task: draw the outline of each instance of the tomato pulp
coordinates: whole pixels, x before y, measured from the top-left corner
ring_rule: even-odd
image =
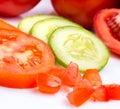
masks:
[[[100,11],[97,13],[96,14],[94,18],[94,28],[96,33],[103,41],[108,47],[111,51],[119,55],[120,55],[120,25],[119,27],[120,23],[120,9],[117,9],[114,8],[110,9],[104,9]]]
[[[53,67],[54,63],[54,56],[51,50],[48,46],[48,45],[44,43],[44,42],[26,34],[22,32],[13,30],[4,29],[0,29],[0,85],[6,86],[8,87],[27,88],[36,86],[36,77],[37,73],[44,72],[45,72]]]
[[[31,9],[37,5],[41,0],[0,0],[0,16],[7,16],[8,17],[9,16],[10,17],[19,15]]]

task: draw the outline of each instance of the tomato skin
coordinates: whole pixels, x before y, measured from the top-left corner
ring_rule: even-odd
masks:
[[[11,17],[19,15],[26,12],[36,6],[41,0],[0,0],[0,16]]]
[[[49,94],[53,94],[59,91],[60,88],[62,84],[61,79],[56,76],[46,73],[38,73],[37,82],[39,89],[39,91],[45,93]]]
[[[54,56],[51,49],[49,48],[47,44],[44,43],[44,42],[33,37],[23,33],[23,32],[12,30],[0,29],[0,53],[1,51],[0,58],[0,85],[16,88],[28,88],[35,87],[36,85],[36,79],[37,73],[44,72],[50,69],[54,66],[55,61]],[[30,59],[29,56],[32,56]],[[28,54],[30,53],[31,55]],[[4,48],[5,46],[5,50]]]
[[[89,29],[92,27],[93,27],[93,17],[97,11],[102,9],[104,8],[108,8],[117,7],[118,3],[119,5],[119,0],[118,1],[116,0],[97,0],[96,2],[93,0],[51,0],[51,2],[54,8],[58,14],[65,17],[70,19],[71,20],[76,22],[86,28]]]
[[[104,9],[100,11],[97,13],[96,14],[94,17],[94,28],[97,35],[107,46],[113,53],[120,55],[120,41],[114,38],[110,31],[110,30],[106,22],[105,21],[106,18],[114,13],[116,13],[120,14],[120,9],[117,9],[113,8],[111,9]]]

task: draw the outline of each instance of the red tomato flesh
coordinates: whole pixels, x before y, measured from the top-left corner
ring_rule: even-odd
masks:
[[[88,81],[84,79],[85,80],[82,80],[79,85],[79,86],[76,87],[72,92],[68,93],[67,97],[69,101],[72,105],[79,106],[86,102],[91,96],[94,91],[93,87],[92,86]]]
[[[107,84],[109,85],[105,85],[106,90],[107,92],[107,96],[110,98],[108,99],[115,100],[120,100],[120,85],[118,84]]]
[[[62,84],[61,79],[56,76],[46,73],[39,73],[38,75],[37,82],[39,89],[39,91],[45,93],[49,94],[53,94],[59,91],[60,88]]]
[[[37,73],[44,72],[50,69],[54,66],[54,56],[51,50],[48,46],[48,45],[44,43],[44,42],[33,37],[23,33],[19,31],[0,29],[0,85],[6,86],[8,87],[27,88],[36,86],[36,77]]]
[[[63,84],[68,86],[73,87],[75,85],[77,81],[76,81],[78,78],[81,79],[81,77],[78,66],[76,63],[70,62],[68,66],[65,71],[64,75],[62,77]]]
[[[83,77],[83,79],[87,79],[94,87],[100,87],[98,86],[102,85],[102,81],[98,71],[97,69],[87,69],[84,74]]]

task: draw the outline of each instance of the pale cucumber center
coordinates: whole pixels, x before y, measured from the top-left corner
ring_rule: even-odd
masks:
[[[84,38],[82,35],[78,34],[80,35],[76,34],[70,34],[66,39],[63,45],[68,53],[70,55],[74,58],[78,59],[79,60],[93,60],[97,58],[98,58],[97,50],[94,44],[91,40],[90,38],[86,37]]]

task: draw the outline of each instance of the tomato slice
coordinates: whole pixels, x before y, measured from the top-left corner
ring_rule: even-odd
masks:
[[[85,79],[83,79],[83,81],[82,79],[79,85],[79,86],[76,87],[72,92],[68,93],[67,97],[69,101],[72,105],[79,106],[86,102],[91,96],[94,91],[94,90],[91,84]]]
[[[38,75],[37,82],[38,80],[37,84],[38,82],[39,91],[45,93],[49,94],[53,94],[59,91],[60,88],[62,84],[61,79],[56,76],[46,73],[39,73]]]
[[[120,55],[120,34],[119,30],[120,32],[120,26],[119,28],[120,23],[119,18],[120,20],[120,9],[104,9],[102,10],[97,13],[96,14],[94,18],[94,28],[96,33],[103,41],[108,47],[111,51],[119,55]]]
[[[19,31],[11,30],[0,29],[0,85],[6,86],[9,87],[25,88],[34,87],[36,84],[36,77],[37,73],[44,72],[50,69],[54,66],[55,61],[54,56],[51,49],[50,49],[48,45],[44,43],[44,42],[24,33]]]
[[[97,69],[87,69],[84,74],[83,77],[83,79],[87,79],[94,87],[98,87],[102,85],[102,81],[98,71]]]
[[[18,29],[5,21],[1,19],[0,20],[0,29],[5,29],[14,30],[18,31]]]

